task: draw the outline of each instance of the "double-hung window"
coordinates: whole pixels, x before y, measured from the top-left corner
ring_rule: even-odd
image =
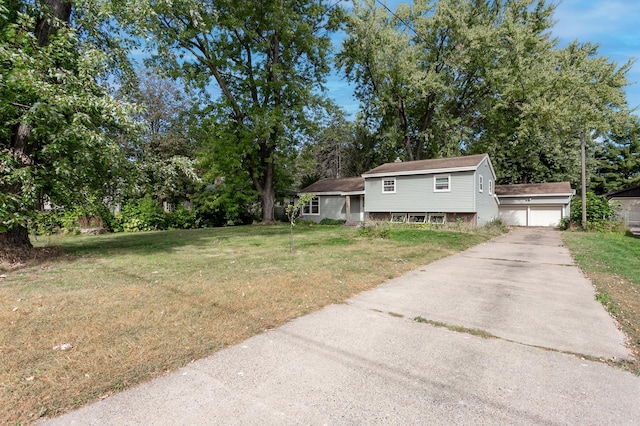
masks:
[[[302,211],[303,215],[318,215],[320,214],[319,209],[319,199],[318,197],[314,197],[310,202],[304,205]]]
[[[481,175],[479,175],[478,186],[478,190],[481,194],[483,192],[484,188],[483,176]]]
[[[382,185],[382,193],[395,193],[396,191],[396,179],[395,177],[393,178],[383,178]]]
[[[449,175],[436,175],[434,178],[434,192],[449,192],[451,189],[451,176]]]
[[[491,180],[489,180],[489,193],[490,195],[493,194],[493,181]]]

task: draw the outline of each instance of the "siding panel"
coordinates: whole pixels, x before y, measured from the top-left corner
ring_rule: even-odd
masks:
[[[474,205],[473,201],[475,184],[474,179],[474,172],[460,172],[451,174],[451,190],[447,192],[434,192],[434,177],[443,175],[425,175],[397,176],[396,181],[396,192],[392,194],[382,194],[382,178],[366,178],[365,183],[365,211],[370,212],[474,212]]]
[[[480,165],[476,173],[476,181],[475,185],[477,220],[478,225],[482,225],[498,217],[499,215],[497,199],[493,193],[495,190],[495,177],[492,172],[487,160],[485,159]],[[479,192],[479,187],[478,183],[480,174],[483,178],[484,188],[482,193]],[[490,194],[490,181],[493,181],[493,189]]]

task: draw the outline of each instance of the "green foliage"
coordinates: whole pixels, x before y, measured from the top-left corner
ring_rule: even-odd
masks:
[[[604,195],[597,195],[592,192],[587,192],[586,196],[587,202],[586,206],[587,220],[587,229],[602,232],[610,232],[616,229],[619,223],[616,220],[619,206],[614,203],[610,203]],[[576,197],[572,198],[571,207],[570,224],[565,224],[564,229],[572,227],[572,224],[580,224],[582,221],[582,212],[581,197]]]
[[[597,194],[603,194],[640,185],[640,120],[636,118],[636,122],[633,128],[621,135],[610,134],[608,138],[599,148],[596,153],[597,165],[597,170],[596,175],[592,177],[590,186]]]
[[[64,225],[63,226],[62,216],[63,212],[59,211],[38,211],[30,220],[28,228],[30,233],[36,235],[53,235],[62,232]]]
[[[489,153],[500,183],[521,183],[559,181],[579,182],[580,166],[579,133],[587,132],[590,157],[603,134],[625,132],[631,121],[624,94],[630,63],[619,66],[598,54],[597,45],[575,42],[563,49],[548,35],[552,32],[554,4],[543,0],[492,2],[468,0],[430,0],[400,5],[394,13],[375,0],[356,1],[347,23],[347,38],[338,60],[348,78],[356,84],[356,96],[361,102],[361,120],[381,138],[377,146],[403,153],[406,160],[449,156],[461,153]],[[595,170],[595,161],[588,161],[589,170]]]
[[[187,209],[184,205],[180,204],[175,211],[171,212],[166,215],[165,223],[167,228],[172,229],[188,229],[196,227],[196,214],[195,210],[191,209]]]
[[[156,65],[173,77],[183,78],[191,89],[206,91],[213,81],[221,93],[221,97],[203,96],[203,110],[210,119],[203,122],[203,130],[210,137],[206,149],[212,153],[219,176],[238,185],[250,184],[261,200],[263,221],[273,222],[273,207],[279,182],[293,175],[284,172],[287,161],[291,157],[301,135],[310,129],[308,115],[320,105],[320,90],[324,77],[329,71],[330,32],[337,27],[340,8],[325,1],[284,0],[279,2],[248,2],[236,0],[212,3],[198,0],[168,3],[143,0],[134,4],[122,3],[117,10],[120,20],[131,25],[131,29],[146,40],[156,53],[153,59]]]
[[[333,225],[331,226],[338,225],[344,225],[346,222],[346,220],[338,219],[324,218],[318,223],[321,225]]]
[[[12,11],[11,18],[0,26],[0,194],[0,232],[19,226],[25,226],[36,213],[40,196],[44,193],[57,205],[66,206],[81,204],[92,194],[104,194],[110,190],[109,185],[125,168],[117,140],[135,132],[136,127],[131,118],[135,112],[133,105],[116,101],[97,80],[106,76],[107,54],[91,45],[93,39],[81,37],[69,23],[48,15],[50,11],[41,7],[43,3],[36,2],[34,6]],[[37,22],[41,24],[41,29],[50,26],[50,31],[35,31]]]
[[[198,227],[214,227],[230,225],[250,224],[256,219],[255,206],[255,196],[253,191],[247,187],[245,192],[242,188],[234,188],[226,179],[221,181],[216,185],[208,185],[197,192],[192,198],[193,208],[196,214],[196,220]]]
[[[312,200],[316,196],[313,194],[307,193],[300,196],[300,197],[296,203],[287,205],[285,209],[285,213],[289,221],[289,243],[290,253],[293,253],[294,248],[293,235],[293,229],[295,225],[296,218],[298,217],[300,213],[302,208]]]
[[[390,238],[391,233],[391,229],[389,223],[385,222],[371,221],[373,222],[364,222],[359,225],[356,232],[357,237],[366,238],[373,238],[386,239]]]
[[[133,232],[157,230],[165,229],[165,215],[163,209],[154,199],[148,197],[139,200],[133,203],[127,204],[123,207],[118,219],[120,226],[124,232]]]

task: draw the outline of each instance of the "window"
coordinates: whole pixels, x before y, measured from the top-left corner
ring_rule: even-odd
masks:
[[[489,190],[488,188],[489,194],[493,194],[493,181],[491,180],[489,180]]]
[[[418,214],[420,215],[408,215],[408,223],[425,223],[426,219],[427,216],[423,214]]]
[[[436,213],[434,214],[429,214],[429,222],[431,223],[440,224],[444,224],[445,222],[445,214],[443,213]]]
[[[482,175],[479,175],[478,188],[479,192],[482,193],[484,188],[483,177]]]
[[[450,191],[450,180],[451,176],[450,175],[446,175],[444,176],[435,176],[434,181],[434,192],[446,192]]]
[[[319,209],[319,199],[318,197],[314,197],[311,201],[303,206],[302,213],[305,215],[318,215],[320,214]]]
[[[396,179],[394,178],[386,178],[388,179],[383,179],[383,183],[382,190],[383,193],[395,193],[396,191]]]
[[[406,214],[402,213],[404,214],[392,214],[391,217],[391,222],[398,223],[405,223],[406,219]]]

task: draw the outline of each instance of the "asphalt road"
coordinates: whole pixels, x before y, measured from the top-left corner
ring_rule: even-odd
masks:
[[[555,230],[523,227],[490,242],[426,266],[351,299],[344,304],[330,306],[192,364],[176,372],[46,422],[50,425],[144,425],[362,424],[407,425],[417,424],[600,425],[640,425],[640,378],[600,361],[631,357],[614,322],[594,297],[594,288],[575,266]]]

